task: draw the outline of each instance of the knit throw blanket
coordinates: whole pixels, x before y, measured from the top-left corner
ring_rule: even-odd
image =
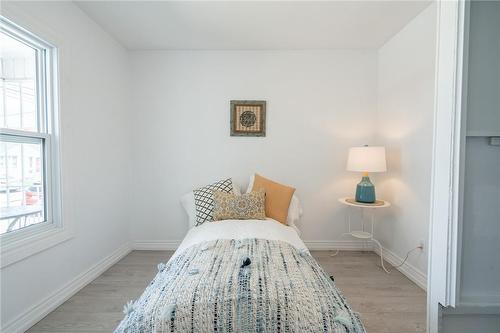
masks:
[[[219,240],[193,245],[174,257],[166,264],[158,264],[159,272],[137,301],[128,303],[124,310],[125,316],[115,332],[139,333],[154,332],[352,332],[356,333],[365,331],[358,317],[350,308],[333,282],[314,259],[307,251],[300,251],[285,242],[259,239],[246,239],[244,240]]]

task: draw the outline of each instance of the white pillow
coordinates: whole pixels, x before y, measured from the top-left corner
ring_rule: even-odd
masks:
[[[188,216],[188,225],[189,229],[195,226],[196,224],[196,213],[195,200],[193,191],[190,191],[181,197],[180,200],[182,206],[186,212]]]
[[[190,191],[182,196],[180,199],[181,204],[188,216],[188,225],[189,229],[195,226],[196,224],[196,211],[195,200],[193,191]],[[241,190],[237,183],[234,182],[234,179],[232,179],[233,191],[233,193],[237,195],[241,195]]]
[[[288,212],[287,221],[287,225],[288,225],[294,228],[299,234],[300,236],[300,232],[296,225],[296,224],[300,219],[303,213],[302,207],[299,198],[294,194],[292,197],[289,208]],[[249,181],[248,187],[247,188],[246,193],[248,193],[252,191],[255,175],[251,175]]]

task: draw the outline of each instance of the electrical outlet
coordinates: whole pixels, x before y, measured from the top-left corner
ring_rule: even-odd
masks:
[[[422,251],[425,249],[425,242],[424,240],[420,240],[418,244],[419,249]]]

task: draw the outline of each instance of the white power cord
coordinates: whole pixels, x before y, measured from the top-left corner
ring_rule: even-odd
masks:
[[[398,268],[402,266],[406,262],[409,257],[409,254],[414,251],[418,249],[423,250],[423,246],[421,245],[418,246],[408,251],[405,258],[401,264],[396,266],[393,266],[393,268]],[[330,254],[331,258],[332,257],[336,256],[339,252],[341,250],[337,249],[335,252]]]
[[[402,262],[402,263],[396,266],[393,266],[393,268],[398,268],[404,265],[407,260],[409,257],[410,253],[411,253],[416,250],[418,249],[423,250],[423,246],[421,245],[418,246],[412,249],[407,252],[406,256]]]

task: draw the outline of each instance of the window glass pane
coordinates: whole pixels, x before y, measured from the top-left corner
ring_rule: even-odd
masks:
[[[22,142],[9,141],[2,139],[0,142],[0,234],[2,234],[23,228],[45,221],[45,200],[43,179],[43,144],[41,139],[23,138],[18,139]],[[29,143],[25,142],[27,139]]]
[[[0,31],[0,46],[1,44],[0,56],[0,127],[12,129],[18,129],[30,131],[38,131],[37,120],[36,89],[36,50]]]

